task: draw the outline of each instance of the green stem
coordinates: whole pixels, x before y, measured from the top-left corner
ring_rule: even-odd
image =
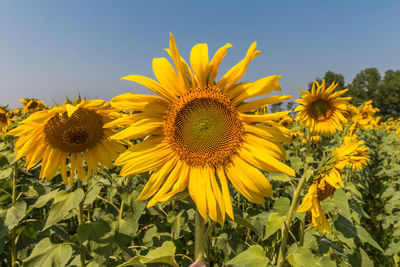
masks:
[[[14,164],[14,175],[12,175],[12,191],[11,195],[12,205],[14,205],[16,201],[16,192],[18,173],[18,164],[17,160]],[[16,260],[17,262],[16,253],[16,239],[17,237],[14,231],[12,231],[11,236],[11,267],[17,266],[16,265]]]
[[[84,199],[79,203],[78,214],[78,225],[80,225],[85,222],[84,221],[83,209],[84,207]],[[81,266],[84,267],[86,266],[85,257],[85,246],[81,243],[79,243],[79,247],[80,255]],[[78,181],[78,186],[79,188],[83,188],[82,183],[81,181]]]
[[[205,248],[205,222],[204,220],[197,209],[196,208],[195,228],[195,262],[200,261],[203,259],[204,252]]]
[[[124,200],[121,201],[121,206],[119,210],[119,220],[121,220],[123,216],[124,208]]]
[[[299,200],[301,191],[304,184],[307,181],[311,174],[311,171],[307,168],[304,173],[298,185],[294,194],[293,198],[285,224],[281,229],[282,235],[282,239],[279,251],[277,266],[277,267],[281,267],[283,263],[286,244],[287,239],[288,235],[288,231],[291,225],[292,219]]]

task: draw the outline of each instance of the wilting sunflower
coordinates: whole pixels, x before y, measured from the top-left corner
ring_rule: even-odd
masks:
[[[24,107],[23,112],[26,113],[31,113],[41,109],[45,107],[45,105],[43,102],[43,101],[36,99],[21,99],[18,101],[22,104],[24,104]]]
[[[301,99],[296,100],[300,105],[294,110],[298,113],[296,118],[305,128],[309,127],[311,132],[325,136],[333,134],[338,130],[343,132],[343,127],[342,125],[347,123],[347,119],[345,117],[347,110],[348,101],[352,97],[338,97],[348,91],[345,89],[335,92],[334,91],[338,84],[334,82],[327,88],[325,88],[325,80],[322,80],[321,86],[316,80],[313,84],[311,91],[301,91]]]
[[[11,121],[8,114],[4,109],[0,107],[0,132],[6,132],[9,124],[11,123]]]
[[[120,155],[115,164],[122,165],[121,175],[130,175],[150,171],[151,176],[137,200],[143,200],[153,196],[148,206],[167,200],[187,188],[202,217],[208,217],[223,224],[226,212],[233,219],[232,204],[228,187],[227,178],[240,193],[250,201],[256,203],[263,203],[265,197],[271,196],[273,192],[270,183],[259,169],[270,172],[280,172],[295,176],[294,170],[281,162],[285,157],[285,151],[281,143],[290,140],[289,131],[273,121],[285,116],[288,112],[259,115],[248,113],[263,105],[273,103],[290,98],[290,96],[273,96],[248,102],[243,101],[249,98],[268,94],[273,90],[281,90],[279,83],[280,76],[270,76],[254,82],[237,83],[244,74],[250,61],[259,55],[255,42],[251,45],[244,59],[232,68],[216,83],[218,68],[228,49],[232,45],[227,44],[218,50],[213,58],[209,61],[207,44],[197,44],[192,48],[190,57],[191,69],[178,52],[174,38],[171,33],[168,52],[175,64],[176,71],[166,58],[157,58],[153,59],[153,69],[158,82],[146,77],[134,75],[121,78],[142,84],[160,96],[148,96],[129,93],[115,97],[110,103],[115,107],[122,110],[141,111],[137,114],[127,115],[108,126],[130,126],[110,138],[127,139],[149,136],[144,141],[132,146],[129,150]]]
[[[110,105],[102,100],[95,100],[87,101],[83,100],[79,104],[75,105],[65,104],[67,105],[57,106],[49,110],[43,110],[34,113],[22,122],[22,125],[10,131],[7,135],[13,135],[18,137],[15,147],[17,154],[17,158],[26,157],[26,162],[25,167],[29,170],[42,160],[40,178],[48,180],[53,179],[59,167],[61,170],[61,175],[65,184],[72,183],[76,171],[80,180],[82,180],[86,177],[87,181],[91,176],[92,172],[97,173],[99,163],[103,168],[103,165],[112,168],[112,160],[118,156],[118,153],[125,149],[123,145],[116,141],[111,141],[107,138],[116,133],[111,129],[104,129],[103,125],[117,118]],[[68,181],[66,165],[69,157],[71,167]],[[86,162],[87,166],[87,172],[83,165],[83,158]]]
[[[297,212],[305,212],[311,209],[312,217],[312,222],[309,229],[317,229],[321,233],[325,232],[330,232],[330,227],[320,203],[322,201],[329,197],[332,197],[334,192],[336,189],[326,182],[324,178],[313,182],[309,189],[307,194],[304,197],[301,205],[298,207]]]

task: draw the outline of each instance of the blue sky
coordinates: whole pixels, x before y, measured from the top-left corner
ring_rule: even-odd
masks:
[[[43,100],[48,104],[52,104],[52,99],[62,103],[66,96],[73,97],[80,93],[89,99],[98,98],[108,100],[117,95],[127,92],[151,93],[138,84],[118,79],[126,75],[137,74],[154,77],[152,70],[152,59],[156,57],[168,57],[162,49],[167,47],[169,32],[174,34],[181,53],[188,61],[191,47],[197,43],[204,42],[208,44],[211,56],[218,48],[229,42],[233,45],[221,65],[220,73],[224,73],[244,56],[250,44],[255,40],[262,53],[251,64],[243,80],[251,81],[270,75],[281,74],[282,94],[298,97],[297,87],[304,88],[316,77],[321,77],[328,69],[345,75],[346,83],[350,82],[361,69],[374,66],[383,74],[387,69],[400,69],[400,1],[198,1],[135,1],[131,0],[107,1],[49,1],[17,1],[7,0],[0,3],[0,105],[19,106],[18,99],[26,97],[35,97]]]

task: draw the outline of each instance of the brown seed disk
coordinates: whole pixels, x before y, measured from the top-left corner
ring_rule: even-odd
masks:
[[[103,124],[102,116],[94,111],[84,108],[78,108],[72,115],[70,118],[66,112],[56,114],[48,120],[44,127],[44,131],[48,142],[55,148],[59,149],[65,152],[82,152],[93,147],[95,145],[103,138]]]
[[[5,113],[0,113],[0,122],[5,123],[7,123],[7,118]]]
[[[331,105],[329,101],[324,99],[319,99],[310,104],[309,109],[309,113],[313,119],[314,118],[316,120],[323,121],[329,118],[332,113],[332,109]]]
[[[226,163],[236,152],[242,141],[243,133],[244,130],[238,113],[227,96],[217,89],[213,88],[205,88],[193,90],[180,97],[175,103],[171,105],[165,119],[164,132],[166,140],[174,151],[183,160],[188,164],[193,166],[216,165]]]
[[[317,187],[317,192],[319,202],[324,200],[330,196],[332,196],[336,189],[328,183],[326,181],[323,189],[322,189],[319,187]]]

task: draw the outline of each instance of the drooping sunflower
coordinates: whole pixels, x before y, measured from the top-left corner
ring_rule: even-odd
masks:
[[[43,102],[43,101],[36,99],[32,99],[26,98],[28,99],[21,99],[18,101],[22,104],[24,104],[24,107],[23,112],[26,113],[31,113],[41,109],[45,107],[45,105]]]
[[[305,195],[301,204],[298,208],[296,212],[305,212],[311,210],[312,216],[312,220],[311,224],[309,228],[312,229],[317,229],[321,233],[326,232],[330,232],[330,227],[329,223],[326,218],[325,214],[321,206],[320,202],[324,200],[329,197],[332,197],[336,189],[326,182],[324,178],[321,179],[313,182],[313,183],[308,190],[307,194]]]
[[[108,137],[116,133],[111,129],[104,129],[103,125],[117,118],[117,112],[113,112],[112,108],[109,104],[102,100],[83,100],[78,104],[74,105],[68,104],[55,107],[49,110],[44,110],[35,112],[22,122],[22,125],[8,132],[7,134],[19,137],[14,148],[17,153],[17,158],[27,157],[25,165],[28,171],[42,160],[41,170],[39,178],[49,180],[53,178],[60,167],[61,175],[65,184],[72,184],[75,173],[76,172],[80,180],[89,179],[93,173],[97,173],[98,165],[105,166],[109,168],[113,167],[112,162],[125,147],[120,142],[108,140]],[[69,180],[67,174],[67,168],[68,158],[71,166]],[[82,164],[85,159],[87,166],[87,172]]]
[[[347,108],[348,102],[352,97],[338,97],[348,91],[345,89],[335,92],[334,91],[338,84],[334,82],[327,88],[325,88],[325,80],[322,80],[321,86],[316,80],[313,84],[311,91],[301,91],[301,99],[296,100],[300,105],[296,107],[295,112],[298,112],[296,119],[298,121],[302,124],[304,128],[310,128],[311,132],[325,136],[333,134],[338,130],[343,132],[343,124],[346,124],[348,120],[344,117],[347,113]]]
[[[9,124],[11,123],[11,121],[8,114],[4,109],[0,107],[0,132],[6,132]]]
[[[272,96],[248,102],[243,101],[249,98],[268,94],[273,90],[281,90],[279,83],[280,76],[270,76],[254,82],[238,83],[244,74],[251,60],[260,55],[255,42],[251,45],[244,59],[232,68],[216,83],[218,68],[231,45],[227,44],[218,50],[213,58],[209,61],[207,44],[197,44],[192,48],[190,57],[191,69],[179,53],[172,33],[167,51],[175,65],[176,71],[166,58],[154,58],[153,69],[158,82],[146,77],[133,75],[122,78],[144,85],[160,96],[149,96],[129,93],[115,97],[110,103],[120,110],[141,111],[138,113],[125,116],[107,126],[130,126],[110,138],[118,140],[148,136],[144,141],[132,146],[115,161],[115,165],[122,165],[121,175],[130,175],[150,171],[151,176],[137,200],[144,200],[153,196],[147,206],[152,206],[159,202],[168,200],[177,193],[187,189],[199,212],[204,219],[208,216],[213,220],[223,224],[226,212],[233,219],[232,205],[227,180],[248,200],[255,203],[263,203],[265,197],[271,196],[273,192],[270,183],[259,169],[270,172],[282,172],[291,176],[295,175],[293,169],[280,162],[286,158],[282,143],[291,139],[288,130],[273,121],[285,116],[288,112],[259,115],[249,113],[261,106],[290,98],[290,96]]]

